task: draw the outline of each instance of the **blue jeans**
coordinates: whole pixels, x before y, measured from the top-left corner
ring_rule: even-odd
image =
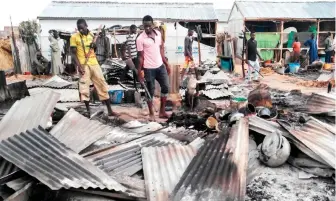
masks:
[[[333,52],[334,51],[325,51],[326,55],[325,53],[325,62],[327,63],[331,63],[331,59]]]
[[[145,68],[144,71],[144,76],[146,81],[146,85],[148,89],[151,96],[152,97],[154,96],[155,86],[155,80],[157,80],[160,85],[161,89],[161,97],[165,97],[168,95],[169,91],[169,83],[168,74],[165,66],[163,63],[163,65],[157,68],[151,69]]]

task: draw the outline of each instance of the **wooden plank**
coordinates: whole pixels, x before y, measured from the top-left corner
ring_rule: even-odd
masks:
[[[320,24],[320,20],[317,20],[317,32],[316,39],[317,47],[319,47],[319,36]]]
[[[280,38],[280,49],[281,47],[280,52],[280,58],[279,62],[280,62],[282,58],[283,48],[282,50],[283,46],[283,39],[284,33],[283,35],[284,25],[284,21],[281,21],[280,28],[281,33]]]

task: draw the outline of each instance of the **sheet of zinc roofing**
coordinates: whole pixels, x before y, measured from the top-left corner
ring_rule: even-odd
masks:
[[[50,132],[53,136],[77,153],[83,150],[96,141],[106,135],[110,132],[112,128],[99,122],[100,121],[91,120],[83,116],[73,109],[70,109],[62,119],[57,124]]]
[[[87,19],[94,18],[117,19],[142,19],[146,15],[150,14],[154,19],[191,20],[208,20],[216,21],[217,17],[212,3],[170,3],[166,2],[158,3],[142,3],[120,2],[83,2],[75,1],[71,2],[67,1],[53,1],[46,7],[38,17],[39,19],[48,18],[75,18],[82,17]]]
[[[207,141],[190,163],[186,169],[178,183],[170,195],[170,200],[174,201],[183,200],[222,200],[226,201],[233,200],[244,200],[246,189],[246,173],[248,157],[248,147],[249,143],[248,136],[248,121],[244,118],[232,127],[229,133],[222,134],[215,139],[210,141]]]
[[[184,171],[192,159],[196,154],[198,149],[203,145],[204,141],[203,139],[198,138],[191,143],[191,144],[183,146],[184,145],[174,145],[170,144],[165,146],[157,147],[144,147],[141,152],[142,154],[143,165],[145,181],[147,193],[147,200],[151,201],[155,201],[168,200],[168,196],[172,191],[175,186],[181,177]]]
[[[331,1],[301,2],[290,2],[286,1],[280,2],[251,1],[238,1],[234,4],[236,4],[244,17],[248,19],[249,18],[289,18],[296,19],[294,18],[307,19],[315,19],[324,18],[335,19],[335,1]]]
[[[56,104],[60,97],[60,94],[52,91],[47,91],[46,93],[29,96],[20,100],[16,101],[0,122],[0,141],[19,133],[38,126],[43,126],[41,127],[46,128],[51,114]]]
[[[113,190],[125,192],[125,188],[120,184],[111,178],[104,172],[82,157],[70,149],[60,142],[45,130],[41,126],[13,136],[0,142],[0,155],[4,158],[43,183],[53,190],[57,190],[63,188],[85,188],[96,188]]]

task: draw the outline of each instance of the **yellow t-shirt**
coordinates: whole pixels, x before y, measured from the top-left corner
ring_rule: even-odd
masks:
[[[88,54],[90,49],[90,45],[93,41],[93,35],[90,33],[86,36],[78,32],[78,33],[72,35],[70,39],[70,46],[72,47],[76,47],[77,49],[77,57],[80,63],[80,64],[84,64],[86,59],[85,54],[85,53]],[[96,56],[93,50],[89,57],[87,64],[88,65],[98,65],[98,60],[97,62]],[[84,53],[83,46],[81,40],[81,36],[83,41],[85,49],[85,51]]]

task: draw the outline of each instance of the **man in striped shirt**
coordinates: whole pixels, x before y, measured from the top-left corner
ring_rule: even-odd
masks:
[[[137,26],[133,24],[133,25],[130,26],[130,34],[126,37],[126,41],[123,46],[122,50],[122,54],[123,60],[131,59],[135,67],[136,65],[137,67],[137,61],[138,63],[137,56],[136,44],[137,30]],[[131,68],[130,66],[126,66],[126,67],[120,79],[122,82],[124,79],[128,72]],[[134,75],[134,79],[136,79],[135,73]],[[132,70],[134,70],[133,68]]]

